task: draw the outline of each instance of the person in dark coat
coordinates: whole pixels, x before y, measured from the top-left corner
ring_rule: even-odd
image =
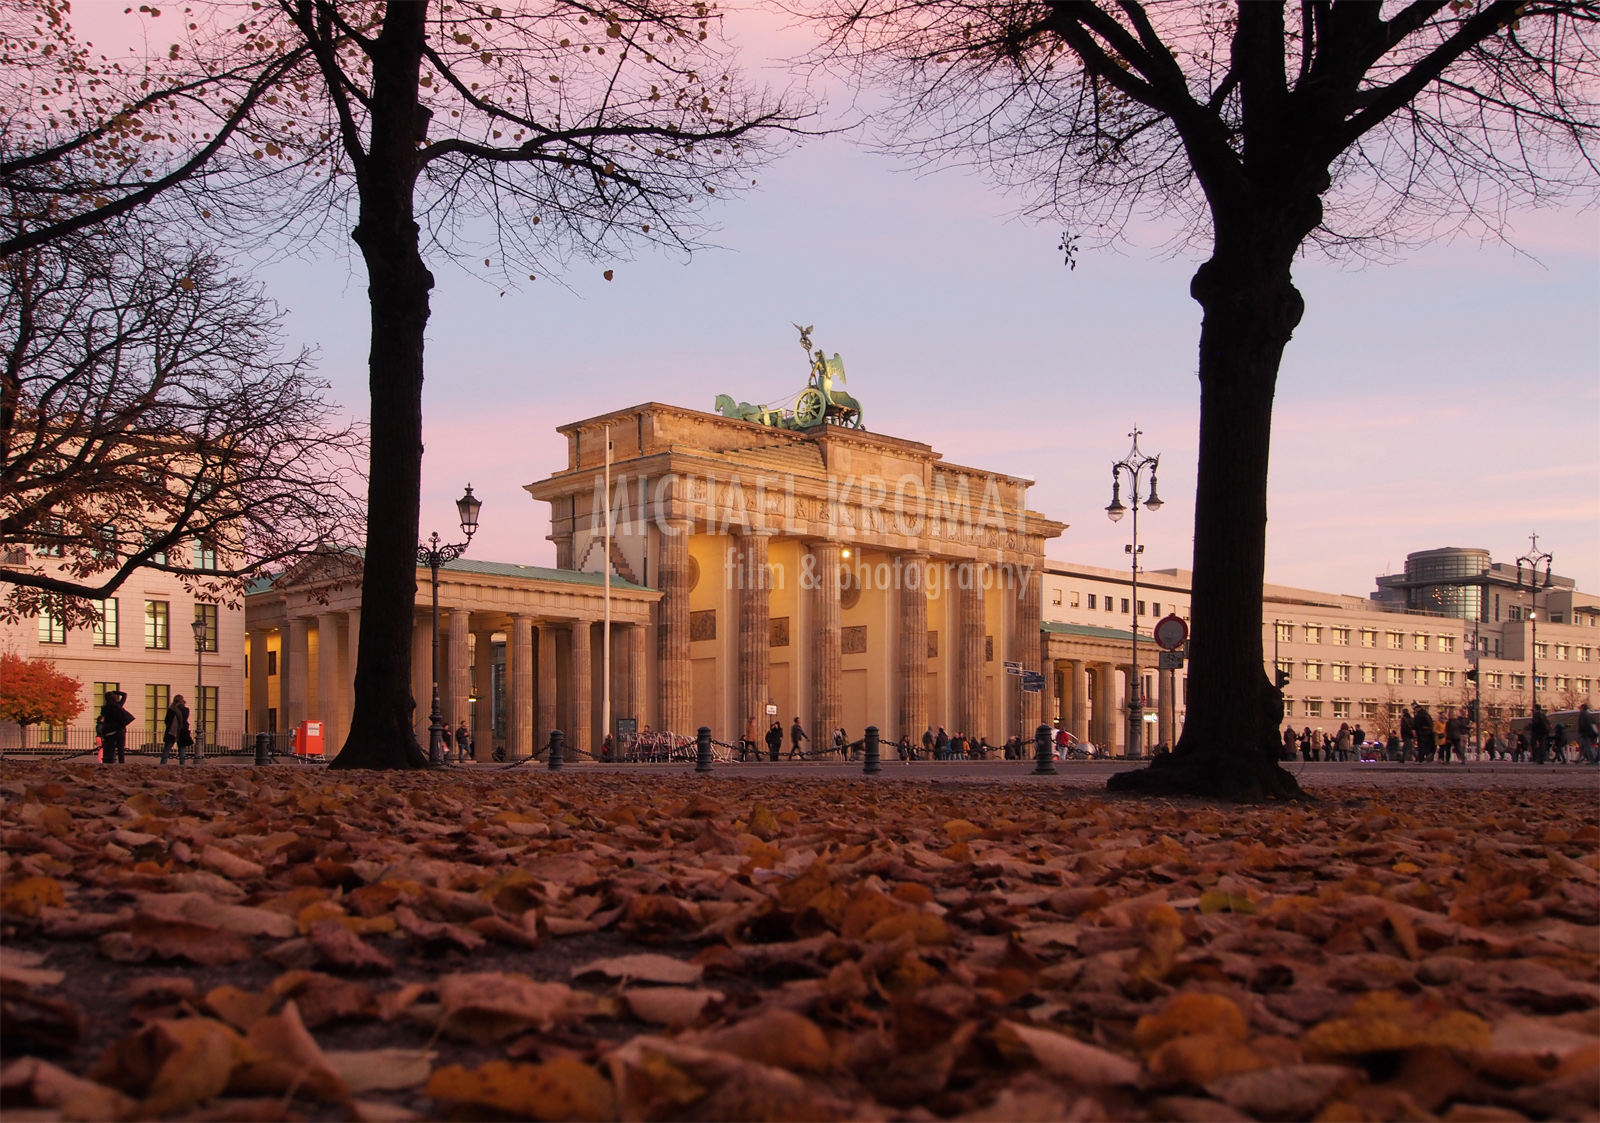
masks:
[[[1402,744],[1402,760],[1411,759],[1415,749],[1415,724],[1410,713],[1402,708],[1400,715],[1399,724],[1399,733]]]
[[[1430,760],[1434,757],[1436,749],[1433,719],[1424,705],[1416,703],[1414,707],[1413,728],[1417,746],[1417,759],[1419,763],[1425,760]]]
[[[803,741],[810,741],[808,736],[801,725],[799,717],[795,716],[789,731],[791,746],[788,759],[793,759],[803,756],[800,746]]]
[[[777,761],[780,756],[784,733],[780,722],[774,718],[770,723],[764,738],[769,761]]]
[[[173,698],[166,712],[164,722],[163,747],[160,761],[163,765],[169,762],[171,749],[175,744],[178,749],[178,759],[180,767],[184,764],[186,751],[194,745],[190,724],[190,712],[181,693]]]
[[[119,690],[105,693],[102,709],[97,722],[97,731],[101,737],[102,763],[125,763],[125,729],[136,719],[125,707],[126,693]]]
[[[459,724],[455,732],[455,740],[458,758],[458,762],[463,762],[471,757],[472,737],[471,732],[464,718]]]
[[[1535,705],[1528,729],[1528,738],[1531,746],[1534,763],[1541,765],[1547,763],[1548,748],[1551,732],[1549,720],[1542,707]]]

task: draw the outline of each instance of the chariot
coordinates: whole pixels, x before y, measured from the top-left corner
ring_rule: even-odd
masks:
[[[861,404],[850,395],[833,387],[846,381],[842,358],[836,352],[830,359],[821,348],[812,353],[810,327],[799,328],[800,342],[810,360],[810,373],[806,387],[801,390],[790,407],[737,402],[727,394],[718,395],[714,406],[720,415],[774,427],[803,430],[822,424],[830,424],[859,429],[863,427]]]

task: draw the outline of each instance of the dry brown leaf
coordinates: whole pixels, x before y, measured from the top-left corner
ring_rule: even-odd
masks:
[[[577,979],[593,975],[602,975],[617,980],[681,985],[699,983],[705,971],[701,965],[654,953],[643,953],[596,960],[572,969],[571,977]]]
[[[1065,1077],[1085,1087],[1135,1084],[1139,1078],[1141,1069],[1139,1064],[1127,1058],[1056,1032],[1010,1022],[1001,1022],[1000,1031],[1012,1035],[1030,1050],[1042,1067],[1053,1075]]]
[[[470,1071],[454,1064],[436,1070],[427,1083],[426,1094],[437,1099],[543,1121],[567,1120],[596,1121],[615,1119],[616,1103],[611,1083],[592,1067],[567,1057],[538,1065],[496,1060]]]

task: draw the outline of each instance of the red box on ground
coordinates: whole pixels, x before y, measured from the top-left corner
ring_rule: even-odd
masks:
[[[308,720],[300,723],[294,735],[294,750],[297,756],[323,756],[324,722],[317,720]]]

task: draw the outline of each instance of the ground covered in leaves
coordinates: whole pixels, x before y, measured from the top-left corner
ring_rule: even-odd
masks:
[[[8,1122],[35,1119],[1075,1119],[1571,1120],[1600,1118],[1600,841],[1593,790],[1561,797],[1512,791],[1326,792],[1317,804],[1246,808],[1117,799],[1052,786],[654,775],[620,771],[352,775],[271,769],[111,768],[8,764],[1,782],[0,1103]]]

